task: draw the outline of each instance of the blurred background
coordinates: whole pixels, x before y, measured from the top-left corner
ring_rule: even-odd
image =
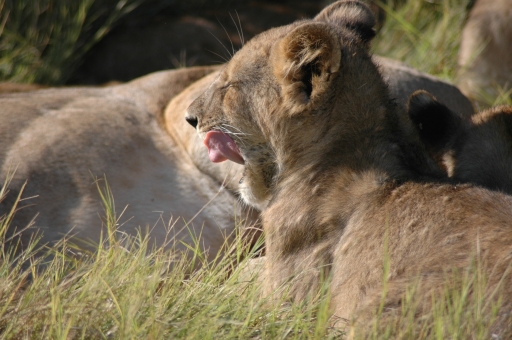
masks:
[[[46,85],[93,85],[116,81],[127,81],[154,71],[191,66],[219,64],[224,62],[251,37],[269,28],[286,24],[302,18],[312,17],[332,1],[296,0],[72,0],[0,0],[0,82],[35,83]],[[473,0],[390,0],[368,1],[379,20],[378,33],[373,43],[373,53],[402,61],[413,67],[452,82],[457,82],[457,55],[460,44],[462,28],[473,4]],[[502,99],[489,97],[489,105],[499,103]]]

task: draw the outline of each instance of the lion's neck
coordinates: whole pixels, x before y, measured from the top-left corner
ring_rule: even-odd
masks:
[[[421,178],[420,170],[426,172],[422,175],[427,177],[433,163],[428,163],[426,155],[413,141],[408,141],[406,134],[396,136],[397,132],[384,112],[380,121],[359,115],[353,119],[359,120],[347,130],[348,122],[340,122],[324,132],[324,137],[308,144],[302,144],[297,140],[282,141],[284,148],[276,150],[279,172],[277,176],[271,202],[265,213],[265,228],[267,233],[275,235],[272,242],[280,252],[290,249],[292,244],[306,246],[306,243],[316,244],[319,237],[324,240],[336,240],[329,234],[342,232],[345,224],[360,203],[365,201],[365,196],[379,190],[386,182],[399,182]]]
[[[433,162],[429,163],[426,154],[411,132],[404,113],[390,102],[387,88],[376,72],[364,73],[360,70],[368,65],[346,69],[349,74],[332,84],[334,95],[312,114],[289,118],[285,115],[288,125],[282,128],[279,123],[273,128],[276,138],[271,142],[276,158],[278,172],[275,177],[272,198],[262,217],[266,238],[266,247],[270,265],[269,273],[279,273],[281,278],[305,273],[296,287],[303,285],[314,287],[321,279],[319,268],[329,268],[337,244],[341,238],[349,221],[373,198],[386,191],[388,186],[429,175]],[[374,75],[371,80],[367,74]]]
[[[270,278],[271,285],[270,289],[277,289],[284,279],[295,277],[299,279],[290,286],[290,293],[298,298],[303,298],[302,292],[316,291],[323,278],[328,277],[335,250],[344,232],[345,227],[355,212],[359,211],[367,196],[376,192],[390,176],[374,169],[356,173],[339,167],[335,167],[322,172],[317,171],[313,168],[305,168],[295,176],[287,176],[278,183],[277,191],[269,205],[262,215],[265,235],[268,263],[268,275],[277,275]]]
[[[410,172],[407,166],[403,161],[401,155],[401,146],[392,140],[390,140],[371,130],[355,131],[349,134],[334,130],[321,140],[312,142],[307,145],[301,144],[296,141],[292,141],[282,150],[277,152],[280,171],[278,175],[276,189],[281,190],[287,187],[293,188],[300,184],[307,183],[312,188],[325,183],[331,183],[334,175],[339,176],[346,174],[357,174],[374,172],[391,179],[408,177]],[[350,181],[346,184],[351,185]]]

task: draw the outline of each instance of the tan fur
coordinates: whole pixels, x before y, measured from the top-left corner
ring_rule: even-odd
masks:
[[[2,213],[10,209],[15,195],[25,180],[29,181],[23,197],[33,197],[21,204],[28,205],[17,213],[13,226],[19,229],[25,227],[35,216],[35,227],[24,234],[24,240],[30,238],[33,231],[43,231],[43,243],[57,241],[70,232],[78,238],[98,242],[102,210],[93,178],[106,175],[115,195],[118,214],[128,203],[128,208],[121,218],[122,230],[133,235],[138,228],[152,227],[151,234],[158,245],[163,244],[171,214],[175,223],[171,234],[184,228],[184,223],[201,211],[193,220],[193,231],[198,235],[202,229],[201,244],[214,255],[223,239],[219,237],[217,225],[226,234],[233,228],[233,214],[250,214],[249,220],[254,222],[257,217],[256,211],[242,207],[243,213],[234,208],[237,198],[238,182],[242,176],[243,167],[233,164],[212,164],[208,159],[201,140],[187,125],[183,117],[186,106],[207,88],[215,74],[215,67],[155,73],[127,84],[107,89],[90,88],[52,89],[36,94],[11,95],[5,93],[0,101],[3,108],[0,160],[3,167],[2,179],[15,164],[18,169],[9,197],[2,205]],[[400,106],[404,105],[409,94],[419,88],[427,88],[441,98],[454,110],[468,116],[473,112],[469,101],[453,86],[392,60],[374,57]],[[136,155],[167,160],[160,165],[152,165],[152,173],[144,174],[131,168]],[[0,90],[6,92],[21,92],[42,88],[32,85],[3,84]],[[55,120],[74,125],[75,136],[69,135],[68,130],[53,131],[57,125]],[[139,127],[125,126],[128,122],[119,120],[123,113],[139,120]],[[209,72],[214,72],[177,95],[184,87]],[[191,244],[190,238],[184,230],[177,238]],[[139,144],[137,151],[122,149],[131,144]],[[225,185],[230,192],[217,194],[220,185]],[[87,135],[96,135],[97,145],[92,144]],[[149,119],[140,122],[145,110],[149,112]],[[154,139],[160,135],[163,142],[156,147]],[[153,176],[158,172],[165,174],[158,176],[162,186]],[[155,193],[159,193],[160,200],[152,201]],[[174,97],[163,114],[165,103]],[[154,190],[148,190],[147,183],[152,183]],[[51,107],[52,115],[43,115]],[[112,134],[118,128],[127,130]],[[209,207],[202,209],[208,203]]]
[[[389,255],[388,294],[384,299],[386,316],[400,307],[407,286],[419,281],[421,285],[417,317],[427,312],[434,295],[443,289],[446,272],[468,269],[476,255],[491,266],[485,267],[489,294],[497,287],[512,259],[512,197],[470,186],[456,186],[443,183],[442,176],[421,145],[404,113],[390,99],[387,87],[368,53],[368,29],[373,25],[368,8],[356,1],[345,1],[334,4],[316,18],[267,31],[247,43],[233,58],[204,93],[190,105],[187,120],[197,120],[197,132],[202,139],[209,131],[217,129],[230,130],[245,162],[241,194],[245,201],[262,209],[267,255],[264,280],[266,294],[272,293],[285,284],[293,298],[300,300],[316,294],[325,277],[330,277],[331,304],[334,315],[346,319],[358,316],[363,320],[378,308],[382,291],[384,257]],[[501,314],[512,311],[512,286],[505,284]],[[288,67],[309,60],[299,68]]]
[[[459,75],[460,79],[458,83],[464,94],[480,102],[485,102],[485,95],[494,98],[501,92],[512,89],[512,55],[510,51],[512,47],[512,0],[477,0],[463,29],[458,61],[460,69]]]
[[[46,88],[46,86],[35,84],[23,84],[7,82],[0,82],[0,95],[3,94],[9,93],[24,92],[32,91],[41,89]]]
[[[457,87],[434,76],[424,73],[412,68],[401,62],[387,58],[373,55],[372,59],[378,67],[383,78],[388,85],[391,97],[401,106],[406,107],[408,102],[409,96],[417,90],[425,90],[432,94],[442,103],[454,112],[462,116],[469,117],[475,113],[472,103],[461,92]]]
[[[200,248],[208,252],[211,259],[234,229],[236,219],[241,222],[243,213],[233,194],[221,188],[219,183],[201,172],[191,160],[184,145],[166,132],[164,111],[170,100],[188,85],[217,69],[213,66],[155,73],[125,84],[103,88],[71,88],[51,89],[1,96],[0,101],[2,113],[0,141],[1,176],[3,180],[10,170],[17,169],[7,198],[0,206],[0,214],[8,211],[21,187],[27,181],[20,208],[11,224],[12,231],[22,229],[35,219],[35,226],[22,234],[22,243],[26,244],[34,231],[42,233],[42,242],[53,244],[68,234],[75,235],[73,242],[90,247],[99,241],[104,215],[95,181],[98,177],[102,187],[104,175],[114,195],[116,211],[119,216],[119,230],[135,236],[139,228],[143,234],[149,231],[152,245],[174,245],[171,239],[176,235],[177,249],[187,249],[181,242],[194,247],[193,237],[198,238]]]

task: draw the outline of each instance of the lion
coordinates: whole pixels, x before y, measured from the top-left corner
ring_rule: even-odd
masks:
[[[56,244],[66,235],[70,236],[84,248],[93,249],[99,241],[103,227],[100,217],[104,213],[94,180],[105,176],[114,196],[118,214],[127,206],[119,222],[121,231],[133,235],[147,227],[155,245],[164,245],[176,232],[179,243],[172,242],[172,247],[185,250],[185,245],[194,246],[199,238],[200,249],[209,253],[208,259],[214,258],[225,242],[225,236],[232,234],[236,222],[244,218],[249,241],[258,237],[258,211],[238,205],[237,189],[242,167],[211,163],[203,149],[202,141],[187,126],[183,118],[187,107],[209,84],[218,73],[219,67],[202,67],[158,72],[128,83],[107,88],[63,88],[15,94],[0,95],[0,104],[3,113],[0,156],[3,181],[9,172],[16,169],[9,196],[0,205],[2,215],[10,210],[24,183],[28,181],[22,197],[28,199],[21,204],[12,223],[12,230],[20,230],[34,221],[33,227],[22,233],[22,243],[26,245],[36,231],[42,235],[40,244]],[[392,61],[382,58],[379,62],[400,102],[404,102],[407,96],[421,84],[438,95],[452,94],[450,103],[453,110],[469,115],[471,108],[467,99],[453,86]],[[147,168],[146,158],[150,158],[157,163]]]
[[[243,166],[235,163],[228,164],[224,163],[212,163],[205,152],[203,142],[194,131],[190,129],[183,118],[188,107],[198,96],[208,88],[213,80],[220,74],[216,71],[195,82],[171,100],[164,113],[164,120],[167,130],[182,146],[197,167],[205,174],[214,179],[219,183],[224,183],[231,192],[237,192],[239,183],[237,179],[242,178]],[[425,90],[434,95],[447,107],[453,112],[463,117],[470,117],[475,113],[470,101],[461,93],[459,89],[451,84],[440,79],[412,68],[401,62],[380,56],[372,56],[373,60],[377,65],[382,76],[389,87],[390,94],[397,104],[404,108],[404,113],[407,106],[410,95],[419,90]],[[226,178],[232,179],[226,183]]]
[[[0,96],[2,126],[0,159],[2,181],[8,176],[8,172],[17,168],[10,195],[0,206],[0,214],[10,211],[19,192],[27,180],[23,200],[12,224],[12,230],[20,230],[34,221],[33,227],[22,233],[22,243],[26,245],[36,231],[42,236],[41,244],[55,244],[67,235],[84,248],[93,249],[98,242],[103,228],[101,218],[103,210],[94,179],[105,177],[112,190],[118,214],[123,212],[119,222],[119,230],[133,236],[149,227],[149,235],[157,247],[166,244],[184,250],[199,244],[202,251],[208,251],[208,259],[214,258],[238,223],[249,245],[259,236],[258,210],[239,204],[237,191],[244,167],[237,164],[211,163],[202,143],[183,118],[188,105],[205,90],[223,66],[157,72],[125,84],[101,88],[56,88],[20,94],[5,93]],[[472,107],[468,99],[454,86],[392,60],[375,56],[374,60],[388,83],[393,97],[399,105],[405,106],[409,95],[419,88],[425,88],[433,93],[455,112],[467,117],[472,114]],[[23,90],[33,90],[38,88],[27,87]],[[173,237],[175,242],[168,242]]]
[[[190,105],[186,118],[207,147],[210,160],[215,163],[228,160],[244,167],[239,191],[244,201],[260,209],[266,245],[266,260],[262,280],[265,294],[277,294],[282,286],[292,299],[300,301],[317,294],[324,284],[328,284],[332,314],[338,318],[362,322],[382,305],[384,317],[399,309],[409,286],[419,282],[416,319],[427,313],[433,298],[445,288],[447,273],[468,270],[476,257],[490,266],[484,268],[487,281],[486,298],[495,301],[500,294],[491,293],[502,288],[500,315],[505,317],[512,307],[512,286],[499,284],[511,279],[506,273],[512,262],[512,197],[470,185],[454,185],[445,180],[415,134],[411,122],[403,119],[406,114],[390,97],[388,88],[368,51],[375,20],[367,6],[358,1],[339,1],[326,8],[314,18],[269,30],[255,37],[237,52],[205,91]],[[389,260],[389,268],[384,272],[385,257]],[[382,293],[386,273],[386,294]]]
[[[187,108],[200,94],[206,90],[211,83],[218,75],[220,71],[216,71],[191,85],[171,100],[165,111],[164,118],[167,130],[182,146],[197,167],[205,174],[213,178],[219,183],[225,183],[226,187],[234,193],[238,190],[238,179],[242,178],[243,166],[235,163],[228,164],[224,163],[212,163],[205,152],[202,141],[193,130],[187,128],[188,124],[183,118]],[[414,69],[398,61],[378,56],[372,56],[373,60],[377,64],[384,79],[389,86],[390,92],[396,103],[405,109],[410,95],[420,89],[426,89],[442,100],[443,104],[462,117],[470,117],[474,112],[470,101],[454,86],[437,78]],[[226,183],[226,178],[232,179]]]
[[[219,186],[217,182],[202,173],[193,163],[179,142],[167,133],[162,122],[162,114],[170,100],[188,85],[215,71],[219,67],[200,67],[181,70],[158,72],[125,84],[102,88],[62,88],[1,95],[0,100],[2,115],[2,132],[0,136],[1,175],[4,181],[14,171],[14,176],[10,184],[10,193],[0,206],[0,213],[4,214],[11,210],[18,195],[23,188],[22,198],[10,230],[11,236],[32,223],[32,227],[21,233],[22,248],[27,246],[35,231],[41,235],[40,244],[55,245],[66,236],[83,249],[96,249],[105,226],[100,217],[105,215],[98,190],[108,184],[114,197],[119,231],[134,236],[139,232],[151,238],[150,246],[174,248],[179,252],[196,247],[207,255],[207,259],[213,259],[226,242],[232,239],[235,225],[251,227],[256,222],[257,216],[238,203],[235,195]]]
[[[482,106],[487,106],[490,98],[495,98],[502,93],[509,91],[512,87],[512,57],[510,50],[512,43],[512,3],[508,0],[476,0],[462,31],[461,43],[458,58],[459,71],[457,84],[465,95],[474,100]]]
[[[429,153],[456,183],[473,183],[494,190],[498,190],[512,195],[512,107],[504,105],[499,106],[482,111],[470,117],[462,117],[441,103],[432,95],[424,91],[417,91],[410,97],[408,113],[418,130],[419,135]]]

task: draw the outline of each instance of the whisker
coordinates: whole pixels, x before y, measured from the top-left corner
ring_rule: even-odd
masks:
[[[227,52],[231,59],[232,55],[230,55],[229,50],[222,42],[222,41],[215,36],[212,32],[208,30],[208,31],[221,45]],[[230,59],[227,59],[223,57],[221,57],[227,61]]]
[[[231,134],[231,131],[222,126],[218,126],[218,129],[223,132],[229,134]]]
[[[230,42],[232,48],[232,52],[231,57],[232,58],[235,53],[234,46],[232,41],[229,35],[229,34],[218,18],[217,19],[218,23],[220,24],[227,36]],[[229,51],[228,52],[229,54]]]
[[[246,133],[238,132],[234,132],[229,129],[228,129],[224,127],[224,129],[223,127],[224,132],[228,133],[232,135],[239,136],[243,136],[247,135]]]
[[[222,128],[224,132],[237,136],[242,136],[247,135],[249,134],[245,133],[238,129],[230,125],[226,124],[221,124],[220,127]],[[236,131],[233,131],[234,130]],[[240,132],[237,132],[238,131]]]
[[[221,131],[228,134],[231,134],[231,131],[222,125],[220,125],[219,124],[218,129]]]
[[[235,12],[237,15],[238,20],[240,29],[241,37],[241,43],[243,47],[245,43],[245,41],[243,33],[243,29],[241,23],[240,18],[237,11],[235,9]]]
[[[240,24],[240,30],[239,28],[239,27],[238,27],[236,22],[230,12],[229,14],[232,21],[233,22],[238,34],[240,41],[243,47],[243,35],[241,33],[241,28],[242,28]],[[237,14],[238,16],[238,13]]]
[[[228,124],[223,124],[221,125],[229,127],[237,131],[239,131],[239,134],[246,135],[247,135],[249,134],[245,133],[242,131],[240,129]]]
[[[245,144],[244,140],[239,137],[240,133],[233,133],[232,131],[221,125],[218,128],[219,130],[232,136],[245,146]]]
[[[219,62],[217,63],[222,63],[230,61],[225,57],[217,53],[207,49],[206,51],[207,51],[218,56],[219,57],[225,61],[223,62]]]

